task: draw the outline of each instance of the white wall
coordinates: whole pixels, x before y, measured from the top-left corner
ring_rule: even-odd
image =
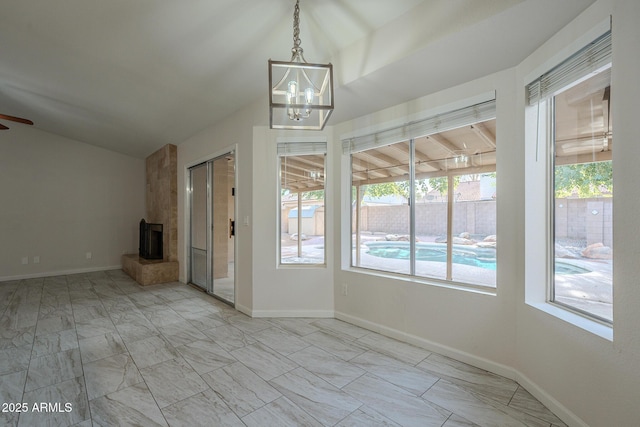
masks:
[[[429,348],[512,377],[511,367],[514,363],[516,328],[514,320],[516,312],[514,303],[517,287],[518,269],[517,240],[512,238],[517,231],[517,219],[513,212],[520,188],[510,179],[501,178],[520,174],[521,170],[512,161],[516,147],[512,142],[514,133],[515,70],[508,70],[400,105],[335,127],[337,139],[366,128],[365,133],[378,128],[382,129],[400,121],[410,121],[420,117],[427,117],[442,109],[452,109],[475,104],[474,99],[496,90],[497,114],[496,129],[497,147],[497,234],[499,242],[497,272],[498,290],[495,294],[475,292],[426,284],[422,281],[379,276],[366,273],[361,270],[349,268],[350,224],[342,222],[336,240],[342,232],[342,241],[340,253],[342,268],[337,268],[334,285],[336,316],[341,318]],[[336,223],[341,217],[348,218],[350,190],[347,173],[348,159],[337,154],[332,160],[336,169],[342,162],[343,182],[340,194],[334,198],[334,203],[341,204],[342,212],[334,212]],[[341,290],[345,283],[348,289],[347,296],[342,295]]]
[[[122,253],[138,253],[138,223],[144,215],[145,193],[145,166],[144,161],[24,126],[15,124],[0,136],[0,280],[78,272],[120,267]],[[28,257],[28,265],[22,265],[22,257]],[[40,257],[40,263],[34,263],[33,256]],[[91,259],[86,258],[87,251],[92,253]]]
[[[188,179],[188,168],[197,164],[224,154],[230,150],[236,150],[236,172],[237,178],[236,193],[236,221],[235,236],[236,256],[235,265],[236,295],[236,307],[242,311],[250,313],[253,306],[253,262],[252,241],[253,219],[252,200],[254,195],[252,178],[253,146],[253,123],[265,122],[266,118],[264,103],[257,103],[233,114],[221,123],[213,125],[178,145],[178,243],[179,277],[181,282],[188,282],[188,253],[187,249],[189,232],[189,210],[187,193]],[[249,221],[247,225],[242,224],[246,216]]]
[[[237,143],[238,151],[238,199],[237,307],[253,316],[324,315],[334,310],[337,317],[428,348],[515,379],[572,426],[635,426],[640,418],[640,293],[637,262],[640,252],[636,212],[640,212],[640,170],[636,164],[640,156],[636,127],[640,90],[636,82],[640,69],[640,56],[636,47],[640,44],[640,2],[633,0],[600,0],[518,66],[344,123],[337,123],[321,134],[329,142],[327,196],[327,269],[277,268],[277,163],[274,148],[278,138],[289,133],[275,133],[266,128],[266,99],[237,113],[179,146],[179,205],[181,280],[185,277],[185,167]],[[492,90],[497,92],[497,142],[498,288],[494,294],[468,291],[389,276],[373,275],[349,268],[349,227],[350,192],[346,170],[348,162],[340,152],[340,137],[351,133],[379,129],[459,104]],[[612,341],[525,303],[525,247],[524,89],[526,77],[564,59],[568,45],[582,38],[612,12],[614,61],[612,92],[615,121],[614,154],[616,193],[614,210],[616,259],[614,268],[615,328]],[[349,288],[346,296],[341,294],[343,283]],[[250,225],[241,225],[246,215]]]
[[[318,141],[327,141],[328,151],[333,151],[332,141],[327,139],[331,129],[320,132],[294,132],[273,131],[264,126],[255,126],[254,131],[254,142],[253,183],[255,191],[253,204],[254,216],[253,242],[254,264],[254,307],[253,316],[333,317],[333,247],[332,222],[330,217],[325,225],[325,241],[327,265],[322,267],[302,266],[278,266],[278,248],[280,236],[278,228],[280,207],[278,203],[278,194],[280,190],[278,178],[278,160],[276,146],[280,138],[286,138],[286,142],[291,142],[298,137],[305,141],[311,139]],[[327,200],[332,196],[336,181],[329,178],[325,188]],[[328,167],[327,176],[335,176]],[[331,210],[333,206],[327,206],[327,210]]]
[[[345,181],[333,199],[342,209],[334,211],[335,239],[343,242],[337,252],[334,286],[336,316],[343,319],[422,346],[516,379],[572,426],[637,426],[640,419],[640,286],[638,262],[640,251],[638,225],[640,168],[636,167],[640,154],[636,117],[640,108],[640,90],[637,81],[640,71],[640,2],[633,0],[599,0],[517,67],[348,122],[335,125],[336,139],[363,129],[369,131],[384,127],[492,89],[497,91],[497,132],[498,286],[496,295],[487,295],[426,284],[411,280],[371,275],[348,267],[349,227],[341,218],[348,218],[350,189]],[[612,340],[606,338],[605,327],[578,321],[571,323],[525,303],[525,258],[537,255],[525,252],[525,205],[524,88],[530,75],[543,72],[565,58],[570,45],[589,42],[584,37],[611,15],[613,19],[613,52],[612,105],[614,117],[614,161],[616,196],[614,203],[615,244],[614,287],[614,328]],[[348,163],[337,154],[330,160],[336,170]],[[348,296],[340,295],[343,284],[348,284]]]
[[[188,273],[187,245],[188,227],[187,173],[188,167],[222,154],[229,149],[236,149],[236,170],[238,182],[236,188],[236,308],[253,316],[329,316],[333,314],[332,276],[333,270],[330,263],[328,267],[319,269],[278,269],[276,256],[277,238],[277,173],[276,140],[280,133],[268,130],[266,126],[254,126],[266,122],[266,99],[233,114],[221,123],[211,126],[178,146],[178,205],[180,280],[187,281]],[[283,133],[290,137],[291,133]]]
[[[557,403],[559,416],[566,409],[566,415],[592,426],[637,426],[640,421],[640,312],[640,290],[638,261],[640,253],[638,219],[640,204],[638,159],[640,159],[640,147],[638,143],[637,115],[640,110],[640,91],[637,81],[640,74],[640,57],[638,49],[640,42],[640,2],[633,0],[600,1],[595,4],[518,67],[518,86],[526,85],[525,76],[538,73],[539,69],[563,56],[566,49],[611,15],[613,32],[612,111],[614,118],[614,147],[613,157],[615,190],[614,207],[614,318],[613,341],[585,330],[581,325],[597,331],[597,326],[578,321],[573,324],[559,319],[535,307],[523,304],[524,290],[521,284],[518,295],[517,368],[526,386],[527,381],[540,392],[550,405]],[[520,114],[518,126],[518,136],[523,134],[524,125]],[[520,92],[517,105],[524,105],[524,93]],[[524,244],[520,244],[519,252],[524,252]],[[524,178],[518,176],[521,185]]]

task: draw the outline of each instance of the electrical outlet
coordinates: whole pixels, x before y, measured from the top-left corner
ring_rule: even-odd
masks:
[[[347,296],[348,294],[348,285],[345,283],[343,283],[342,286],[342,294],[343,296]]]
[[[29,261],[29,257],[27,256],[23,257],[22,257],[21,261],[23,265],[28,265]]]
[[[92,257],[92,253],[90,252],[86,252],[86,259],[91,259]]]
[[[36,264],[40,263],[40,257],[38,256],[33,256],[32,262],[34,263],[32,264]]]

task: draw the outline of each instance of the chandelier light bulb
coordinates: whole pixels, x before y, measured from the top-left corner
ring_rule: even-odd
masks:
[[[314,89],[310,87],[309,87],[305,89],[305,103],[307,104],[311,104],[313,103],[314,95]]]
[[[290,102],[293,101],[293,103],[297,103],[297,82],[295,81],[290,81],[288,84],[288,91],[287,96]]]

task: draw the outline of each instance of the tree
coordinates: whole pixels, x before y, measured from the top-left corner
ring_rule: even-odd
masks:
[[[448,179],[445,175],[445,177],[429,178],[429,186],[434,189],[440,192],[441,196],[447,194],[448,190]],[[454,183],[454,190],[460,182],[461,176],[457,175],[453,177]],[[473,181],[478,179],[470,179]]]
[[[366,196],[373,198],[380,198],[386,196],[391,196],[395,195],[403,197],[408,200],[410,197],[410,190],[409,181],[394,181],[372,184],[366,184],[362,185],[360,194],[361,200]],[[446,193],[447,179],[446,177],[443,178],[432,178],[417,180],[415,186],[416,198],[419,199],[435,188],[442,192]],[[353,191],[352,198],[355,198],[355,185],[352,189]],[[455,177],[456,186],[459,181],[459,177]]]
[[[364,185],[361,194],[376,198],[385,196],[390,195],[398,195],[407,198],[409,197],[409,188],[407,182],[387,182],[385,183],[380,183],[374,184]]]
[[[324,194],[324,190],[313,190],[311,191],[301,192],[302,198],[304,200],[324,200],[325,195]]]
[[[562,198],[571,196],[576,193],[580,197],[596,197],[606,195],[607,193],[612,194],[613,190],[612,161],[599,162],[575,164],[556,166],[555,171],[555,194],[556,198]]]
[[[392,195],[397,195],[409,200],[410,194],[410,190],[409,181],[399,181],[395,182],[390,182],[373,184],[363,185],[362,187],[361,196],[364,197],[365,195],[370,197],[377,198]],[[429,190],[429,188],[427,180],[416,181],[416,192],[426,194]]]

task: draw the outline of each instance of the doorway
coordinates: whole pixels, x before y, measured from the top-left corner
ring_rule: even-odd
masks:
[[[235,304],[235,184],[236,180],[235,167],[235,153],[232,151],[208,161],[189,168],[190,220],[189,261],[190,282],[219,299],[231,305]]]

